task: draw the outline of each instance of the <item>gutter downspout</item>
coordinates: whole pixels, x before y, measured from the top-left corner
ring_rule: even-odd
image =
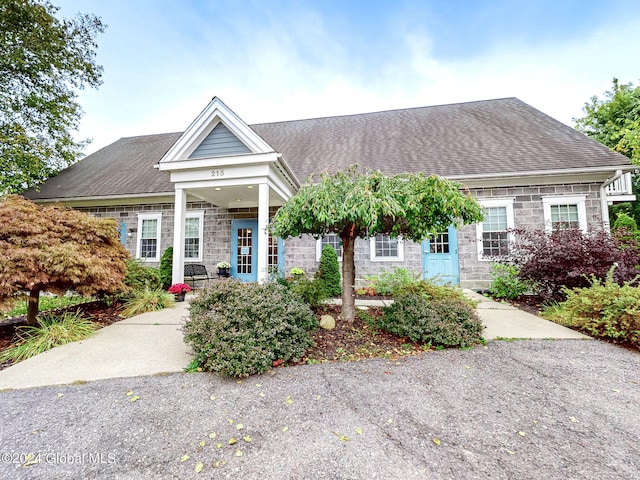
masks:
[[[623,176],[622,170],[618,169],[613,176],[605,180],[600,187],[601,214],[602,219],[603,227],[606,231],[610,231],[610,223],[608,203],[606,191],[606,187],[612,183]]]

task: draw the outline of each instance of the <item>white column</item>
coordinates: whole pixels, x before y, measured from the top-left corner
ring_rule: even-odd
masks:
[[[184,279],[184,243],[185,225],[186,203],[186,192],[181,188],[175,188],[174,225],[173,250],[172,279],[172,283],[183,283]]]
[[[259,183],[258,202],[258,233],[257,237],[258,267],[258,283],[265,283],[268,279],[268,234],[266,229],[269,221],[269,186],[265,183]]]

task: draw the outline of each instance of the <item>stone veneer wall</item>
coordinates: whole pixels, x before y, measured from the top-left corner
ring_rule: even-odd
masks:
[[[421,275],[422,267],[421,246],[416,242],[404,241],[404,261],[370,261],[370,240],[357,239],[355,245],[356,286],[365,285],[364,276],[379,273],[386,271],[391,271],[395,267],[399,267],[414,270],[417,275]],[[306,235],[300,238],[292,238],[285,241],[285,271],[286,275],[294,267],[302,268],[307,274],[314,274],[320,265],[317,259],[317,242],[311,235]]]
[[[230,261],[231,253],[231,224],[233,219],[257,219],[258,208],[250,208],[224,209],[205,202],[188,202],[186,211],[204,211],[203,234],[203,260],[185,263],[203,263],[210,274],[214,274],[216,270],[216,263],[223,261]],[[161,223],[161,236],[159,248],[160,257],[166,248],[173,245],[174,213],[174,203],[168,204],[147,204],[100,207],[82,207],[77,209],[97,216],[115,218],[119,224],[126,224],[127,236],[125,245],[133,258],[136,254],[138,227],[138,214],[147,214],[158,213],[162,214]],[[150,266],[159,266],[159,262],[144,262]],[[270,215],[274,214],[277,209],[271,207]]]
[[[523,187],[501,188],[471,189],[472,195],[479,200],[488,199],[514,198],[514,221],[515,227],[527,226],[538,228],[544,228],[543,197],[567,195],[586,195],[585,205],[586,209],[587,222],[590,229],[602,228],[602,224],[599,183],[589,183],[588,184],[552,185]],[[491,280],[490,274],[492,262],[478,259],[477,236],[476,225],[469,225],[461,228],[458,235],[459,249],[459,261],[462,287],[473,289],[486,289],[490,286]]]
[[[543,229],[543,196],[586,195],[586,211],[589,228],[599,228],[602,224],[599,191],[600,183],[584,184],[476,189],[470,190],[478,200],[487,199],[514,198],[514,226],[532,226]],[[210,273],[214,273],[216,264],[221,261],[230,261],[231,223],[233,219],[257,219],[257,208],[225,209],[203,202],[189,202],[186,211],[205,211],[204,222],[204,241],[203,262]],[[127,234],[126,247],[135,257],[137,240],[138,213],[162,213],[160,253],[173,244],[174,205],[171,203],[100,207],[87,207],[78,209],[102,217],[112,217],[126,225],[127,233],[131,229],[137,230]],[[490,273],[492,262],[478,259],[476,225],[462,227],[458,234],[460,275],[462,288],[487,289],[491,282]],[[407,241],[404,245],[404,261],[370,262],[370,240],[357,239],[355,257],[356,265],[356,285],[364,285],[364,276],[378,273],[398,267],[410,269],[419,274],[422,270],[422,254],[420,244]],[[294,267],[302,268],[309,274],[316,273],[319,263],[316,259],[316,240],[307,234],[301,238],[292,238],[284,241],[285,257],[285,275]],[[149,265],[157,266],[158,262],[149,262]],[[270,215],[277,210],[271,207]]]

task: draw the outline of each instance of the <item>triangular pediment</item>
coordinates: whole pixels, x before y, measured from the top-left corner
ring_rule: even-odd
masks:
[[[218,98],[216,96],[191,124],[161,160],[160,163],[164,163],[176,161],[253,154],[269,153],[275,151],[264,140]]]
[[[199,158],[214,157],[254,153],[220,121],[213,129],[189,156],[190,159]]]

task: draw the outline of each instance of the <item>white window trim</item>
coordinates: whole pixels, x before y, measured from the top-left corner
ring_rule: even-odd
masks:
[[[502,199],[479,200],[480,205],[483,207],[506,207],[507,221],[507,229],[511,229],[515,228],[513,206],[515,198],[504,198]],[[483,249],[483,222],[476,223],[478,260],[488,262],[495,261],[495,257],[485,257]],[[508,233],[508,241],[512,243],[512,235]]]
[[[578,213],[578,219],[581,230],[585,233],[587,232],[588,228],[586,212],[586,195],[574,195],[570,196],[566,196],[542,197],[545,229],[548,234],[552,232],[551,210],[551,206],[560,205],[577,205]]]
[[[199,246],[198,257],[186,257],[186,252],[185,255],[184,260],[186,263],[191,262],[203,262],[203,251],[204,247],[203,240],[204,213],[204,211],[188,211],[185,215],[185,226],[186,224],[186,219],[193,218],[199,218],[199,225],[198,229],[199,235]],[[186,240],[186,234],[185,236],[185,242]],[[186,233],[186,227],[185,230]]]
[[[398,256],[380,256],[380,257],[376,255],[376,245],[375,243],[376,237],[370,237],[370,261],[375,262],[393,262],[404,261],[404,243],[402,238],[398,237]],[[384,236],[389,236],[388,234]]]
[[[161,225],[162,213],[145,213],[143,214],[138,214],[138,219],[136,251],[136,258],[144,262],[159,262],[160,258],[161,244]],[[157,228],[156,235],[157,241],[156,256],[152,258],[149,257],[145,258],[141,258],[142,225],[144,220],[152,220],[157,219]]]
[[[322,240],[323,236],[316,240],[316,262],[319,262],[321,258],[322,248]],[[342,253],[341,251],[337,251],[338,261],[342,262],[343,258]]]

